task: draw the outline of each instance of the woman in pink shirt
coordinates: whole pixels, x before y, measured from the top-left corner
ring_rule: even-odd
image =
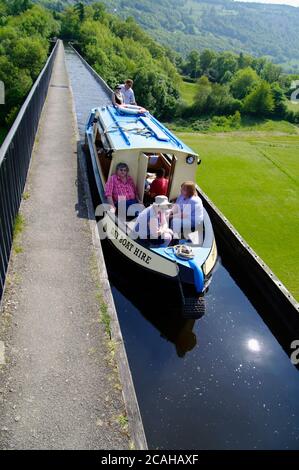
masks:
[[[136,186],[132,178],[128,175],[129,169],[128,165],[125,163],[118,163],[116,167],[116,173],[110,176],[107,181],[105,188],[105,195],[109,204],[111,205],[114,211],[118,208],[118,204],[122,201],[125,201],[127,210],[130,205],[140,203]]]

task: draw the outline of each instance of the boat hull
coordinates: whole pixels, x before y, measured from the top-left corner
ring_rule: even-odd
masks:
[[[185,284],[189,289],[189,293],[193,289],[195,295],[205,292],[210,282],[212,271],[217,261],[217,248],[211,223],[208,215],[205,210],[204,221],[204,238],[202,246],[198,246],[193,250],[201,254],[195,258],[198,265],[198,269],[202,271],[203,275],[203,283],[200,291],[195,289],[195,278],[194,263],[183,262],[174,256],[167,255],[165,249],[156,249],[148,246],[138,239],[132,238],[132,232],[128,231],[128,225],[122,222],[116,217],[114,213],[108,211],[100,214],[96,213],[101,238],[107,238],[108,240],[120,254],[137,266],[148,273],[152,273],[157,278],[166,279],[177,284],[182,292]],[[91,114],[87,125],[86,134],[86,147],[88,148],[91,159],[93,173],[100,201],[103,203],[107,202],[105,197],[103,177],[100,170],[98,158],[93,141],[94,137],[94,126],[96,125],[95,110]]]
[[[111,215],[108,211],[103,218],[98,223],[98,227],[100,232],[103,237],[108,239],[116,249],[124,255],[124,256],[144,269],[171,279],[176,279],[179,274],[179,268],[176,262],[169,260],[147,248],[140,243],[129,236],[126,232],[125,227],[121,227],[113,213]]]

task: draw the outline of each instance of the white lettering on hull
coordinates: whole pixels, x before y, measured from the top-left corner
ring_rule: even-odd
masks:
[[[127,257],[138,264],[158,273],[160,273],[170,277],[177,277],[179,269],[177,264],[143,247],[138,244],[121,230],[120,228],[115,225],[109,216],[105,216],[99,223],[104,227],[108,238],[120,252],[121,252]]]

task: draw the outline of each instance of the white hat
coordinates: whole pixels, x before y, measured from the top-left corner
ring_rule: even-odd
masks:
[[[157,207],[163,207],[168,208],[172,205],[171,204],[169,201],[167,196],[162,195],[160,196],[156,196],[155,198],[155,202],[152,204]]]

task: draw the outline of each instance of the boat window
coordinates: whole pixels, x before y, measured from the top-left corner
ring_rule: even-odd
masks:
[[[103,177],[104,181],[107,181],[109,174],[112,159],[111,154],[111,152],[108,152],[104,147],[99,130],[97,129],[95,140],[95,146],[96,152],[98,159],[98,165]]]

